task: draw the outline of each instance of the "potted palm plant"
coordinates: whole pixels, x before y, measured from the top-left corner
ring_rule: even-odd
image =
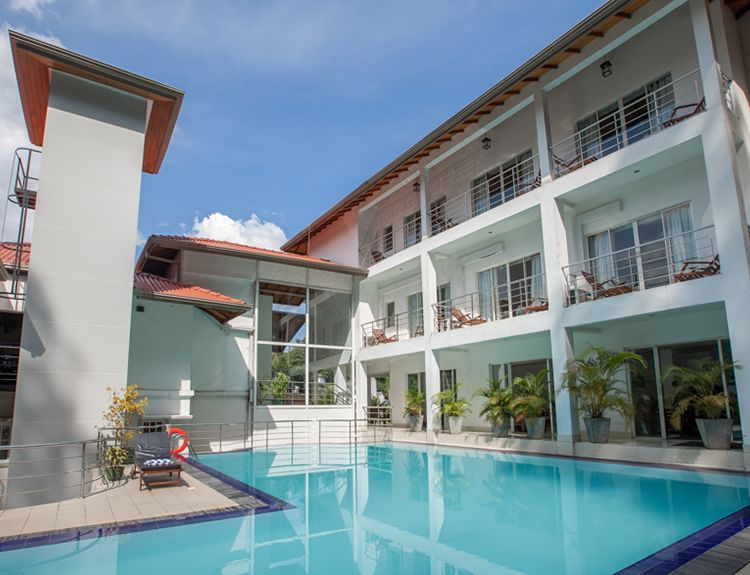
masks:
[[[619,413],[629,423],[635,413],[635,407],[626,389],[626,383],[617,376],[632,369],[634,363],[646,368],[645,360],[636,353],[624,351],[616,352],[597,346],[592,346],[580,357],[567,362],[563,385],[578,401],[578,410],[584,417],[584,423],[589,441],[593,443],[608,443],[612,419],[604,415],[609,412]]]
[[[407,419],[410,431],[414,432],[423,430],[422,429],[424,417],[423,412],[423,405],[425,398],[424,394],[415,389],[408,389],[406,395],[406,402],[403,414]]]
[[[492,432],[495,437],[505,437],[509,436],[511,420],[513,416],[513,412],[511,405],[513,398],[511,388],[503,386],[504,379],[489,379],[485,388],[481,390],[477,391],[475,395],[485,398],[485,402],[479,414],[492,426]]]
[[[543,369],[534,374],[529,374],[513,379],[511,407],[514,414],[522,416],[526,427],[528,439],[543,439],[547,418],[549,413],[548,370]]]
[[[682,429],[684,415],[692,406],[696,416],[696,423],[704,446],[709,449],[729,449],[732,441],[732,420],[725,415],[729,399],[724,391],[722,381],[724,373],[729,372],[741,366],[733,363],[721,364],[712,359],[708,359],[691,367],[672,366],[664,377],[674,376],[676,382],[674,407],[670,419],[671,426],[678,431]]]
[[[459,398],[458,393],[459,384],[452,388],[448,388],[435,395],[432,399],[433,403],[437,406],[440,413],[448,419],[448,430],[450,434],[460,434],[462,430],[465,414],[470,411],[470,402],[465,398]]]

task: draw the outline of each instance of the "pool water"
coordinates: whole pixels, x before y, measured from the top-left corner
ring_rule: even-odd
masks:
[[[288,502],[296,507],[283,511],[3,552],[0,556],[0,573],[36,575],[41,573],[119,575],[167,572],[178,574],[273,574],[370,575],[435,573],[445,575],[518,573],[541,574],[575,573],[596,574],[612,573],[750,504],[750,479],[744,476],[467,450],[406,445],[377,444],[360,446],[326,445],[200,456],[201,462]]]

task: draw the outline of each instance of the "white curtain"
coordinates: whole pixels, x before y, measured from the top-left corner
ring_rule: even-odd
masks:
[[[669,239],[668,244],[669,249],[674,272],[679,271],[684,261],[696,259],[695,237],[693,233],[689,233],[693,228],[689,206],[681,206],[663,212],[665,231]]]
[[[661,125],[669,119],[675,106],[675,101],[673,88],[671,85],[672,81],[671,74],[669,73],[647,84],[646,89],[648,95],[649,113],[649,118],[652,124],[652,127]]]
[[[492,278],[494,269],[485,270],[478,273],[479,311],[481,316],[488,319],[492,317],[493,289],[493,282]]]
[[[547,295],[544,283],[544,279],[542,276],[542,264],[540,255],[537,254],[531,257],[531,297],[537,300],[542,299],[546,299]]]
[[[611,255],[611,247],[609,230],[589,237],[589,255],[591,259],[590,271],[596,278],[598,282],[603,282],[614,277],[614,267]]]

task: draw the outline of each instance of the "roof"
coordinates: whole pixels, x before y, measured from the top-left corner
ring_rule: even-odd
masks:
[[[477,123],[511,98],[520,94],[522,90],[538,82],[543,75],[558,68],[567,58],[581,53],[582,49],[590,43],[605,36],[606,32],[620,22],[632,18],[633,14],[650,0],[610,0],[562,36],[534,56],[430,133],[364,182],[304,229],[300,231],[282,246],[283,250],[307,254],[309,238],[319,233],[342,215],[358,206],[456,136]]]
[[[176,303],[192,304],[213,317],[220,323],[224,323],[248,311],[250,307],[245,301],[227,296],[198,286],[179,282],[148,273],[136,272],[134,280],[134,288],[137,294],[151,299]]]
[[[0,263],[2,263],[3,267],[11,267],[15,265],[17,253],[17,248],[18,244],[15,242],[2,242],[0,245]],[[22,270],[28,270],[30,257],[31,245],[30,243],[23,243],[20,252],[20,262]]]
[[[174,250],[186,249],[254,259],[350,274],[366,276],[367,270],[357,267],[342,264],[325,259],[283,251],[273,250],[225,241],[189,236],[178,236],[152,235],[148,239],[136,266],[139,271],[150,271],[149,258],[164,263],[164,254],[156,254],[157,248],[170,248]]]
[[[168,147],[184,95],[183,91],[56,46],[11,30],[9,34],[18,86],[29,138],[34,145],[43,146],[48,101],[49,97],[51,70],[58,70],[124,91],[150,100],[152,104],[145,136],[143,164],[143,170],[148,173],[158,173]]]

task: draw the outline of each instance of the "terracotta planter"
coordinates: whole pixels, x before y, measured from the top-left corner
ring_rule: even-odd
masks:
[[[494,424],[492,427],[492,432],[493,436],[498,438],[503,437],[508,437],[510,433],[510,420],[506,419],[503,423],[499,424]]]
[[[705,447],[709,449],[722,450],[727,450],[731,448],[732,434],[732,420],[727,418],[717,419],[706,419],[696,418],[696,422],[699,432],[701,438]]]
[[[583,417],[589,443],[607,443],[609,438],[611,422],[611,419],[605,417],[599,418]]]
[[[460,434],[462,430],[464,420],[464,416],[448,416],[448,426],[450,434]]]
[[[536,417],[532,418],[528,417],[525,420],[525,424],[527,431],[527,437],[530,439],[543,439],[545,430],[546,422],[547,417]]]
[[[424,416],[422,415],[408,415],[407,418],[409,429],[412,432],[421,431],[423,426]]]

